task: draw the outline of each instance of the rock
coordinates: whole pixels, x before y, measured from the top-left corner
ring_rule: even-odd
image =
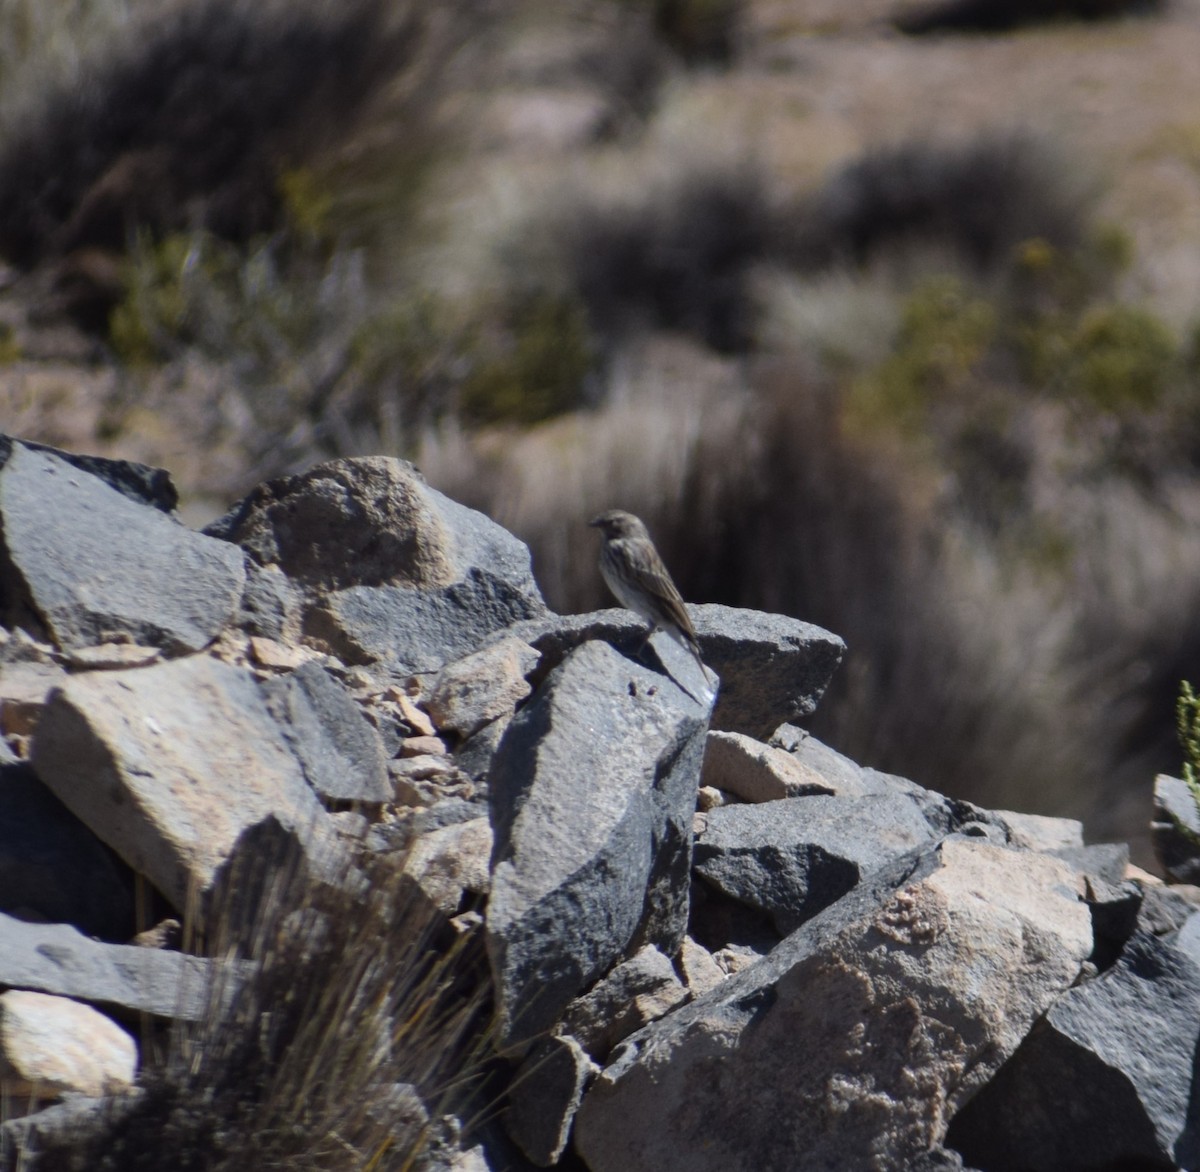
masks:
[[[492,830],[486,817],[478,817],[470,821],[456,823],[422,834],[413,844],[404,865],[404,873],[412,879],[431,905],[448,918],[458,913],[464,894],[486,895],[489,885],[489,866],[493,844]]]
[[[299,635],[303,614],[303,592],[288,579],[278,565],[261,566],[247,555],[244,560],[246,583],[234,623],[253,638],[265,638],[286,646]]]
[[[304,633],[324,645],[347,664],[380,664],[394,674],[437,672],[451,662],[477,650],[488,636],[541,612],[542,605],[510,583],[474,567],[461,580],[438,590],[384,586],[374,587],[353,586],[326,595],[306,613]]]
[[[545,607],[532,575],[528,548],[493,521],[431,489],[411,464],[384,456],[329,461],[300,474],[263,483],[204,532],[242,546],[260,566],[278,566],[293,582],[333,590],[354,586],[399,586],[435,591],[461,581],[474,568],[526,595],[534,611]]]
[[[689,606],[705,663],[720,677],[721,687],[711,727],[762,738],[783,723],[812,713],[846,649],[843,641],[822,629],[785,616],[708,604]],[[643,640],[646,625],[628,610],[611,609],[578,616],[547,616],[515,625],[509,633],[530,643],[544,656],[538,672],[553,670],[572,649],[589,640],[600,638],[631,657]],[[668,639],[662,642],[662,654],[681,665],[695,661]],[[537,687],[539,674],[532,681]]]
[[[597,1059],[603,1062],[617,1043],[649,1022],[658,1019],[686,1000],[687,992],[668,958],[656,947],[648,944],[628,960],[618,965],[586,994],[570,1003],[563,1015],[563,1028]]]
[[[781,749],[771,747],[741,733],[710,731],[707,737],[701,776],[702,785],[714,787],[751,803],[761,803],[810,794],[829,794],[834,792],[818,775],[807,769]]]
[[[1105,843],[1052,848],[1049,852],[1064,860],[1091,881],[1117,886],[1123,883],[1129,860],[1129,846],[1125,843]]]
[[[694,871],[731,898],[770,914],[781,934],[787,934],[853,888],[861,878],[900,855],[931,841],[935,835],[916,805],[905,797],[881,795],[864,798],[816,796],[721,808],[709,812],[707,827],[695,843]]]
[[[392,798],[392,789],[379,735],[344,687],[317,663],[311,662],[287,675],[268,681],[261,687],[269,708],[279,724],[310,785],[323,800],[334,802],[356,801],[379,804]]]
[[[22,1172],[37,1165],[32,1163],[37,1155],[60,1148],[78,1151],[110,1131],[138,1104],[143,1092],[134,1088],[123,1094],[96,1098],[74,1095],[53,1106],[19,1118],[8,1118],[0,1127],[0,1168],[5,1172]]]
[[[592,1172],[724,1172],[731,1168],[905,1168],[939,1145],[951,1114],[994,1075],[1038,1018],[1075,980],[1092,945],[1088,913],[1071,870],[1059,860],[957,837],[888,866],[787,938],[768,956],[625,1041],[585,1096],[575,1124],[575,1147]]]
[[[56,1097],[67,1091],[95,1097],[127,1090],[134,1082],[137,1064],[137,1049],[132,1037],[111,1020],[90,1007],[62,997],[15,989],[0,994],[0,1081],[7,1082],[9,1093]]]
[[[435,736],[418,736],[405,738],[399,747],[399,757],[408,758],[427,756],[448,756],[446,743],[439,737]]]
[[[626,659],[605,643],[588,642],[569,655],[513,720],[496,755],[490,780],[490,810],[496,838],[487,930],[488,950],[495,984],[501,1048],[518,1046],[553,1024],[564,1007],[625,954],[627,948],[653,942],[669,954],[676,952],[686,930],[688,877],[692,841],[691,824],[708,711],[666,677]]]
[[[381,664],[393,673],[438,671],[449,662],[478,649],[485,637],[513,622],[547,613],[532,574],[528,548],[494,522],[430,489],[410,464],[383,457],[331,461],[302,474],[264,483],[204,532],[242,546],[257,567],[280,570],[297,594],[273,579],[252,580],[262,596],[240,619],[252,633],[281,639],[294,627],[348,664]]]
[[[1189,788],[1183,780],[1160,774],[1154,781],[1154,808],[1151,824],[1152,841],[1159,862],[1169,878],[1175,882],[1193,884],[1200,883],[1200,812]]]
[[[493,760],[510,722],[509,718],[502,717],[486,725],[471,737],[461,743],[454,751],[454,760],[457,766],[478,783],[485,782],[491,772]]]
[[[0,911],[20,916],[71,924],[87,934],[112,942],[126,941],[135,933],[133,875],[123,863],[39,781],[27,765],[0,767]]]
[[[520,639],[506,637],[446,666],[439,674],[429,694],[428,710],[438,728],[458,733],[461,737],[469,737],[497,718],[510,715],[531,690],[525,677],[537,665],[539,653]]]
[[[1018,1166],[1031,1172],[1081,1172],[1085,1169],[1125,1167],[1196,1167],[1200,1156],[1200,1122],[1195,1107],[1194,1064],[1200,1033],[1200,963],[1166,939],[1139,933],[1132,939],[1115,965],[1098,977],[1066,992],[1051,1008],[1003,1070],[955,1117],[947,1140],[968,1160],[985,1168]]]
[[[389,779],[393,787],[393,800],[399,806],[430,806],[451,798],[471,799],[475,796],[476,788],[470,777],[456,766],[450,758],[432,755],[425,755],[413,758],[396,759],[388,762]]]
[[[123,636],[176,654],[199,650],[215,639],[235,611],[246,578],[240,553],[227,545],[191,531],[155,509],[139,503],[55,455],[12,443],[0,472],[0,528],[3,532],[6,569],[0,575],[0,598],[5,598],[10,626],[34,613],[60,648],[71,649],[117,641]]]
[[[697,793],[697,812],[706,813],[710,810],[726,805],[737,803],[740,799],[726,791],[710,786],[701,786]]]
[[[711,722],[713,730],[740,732],[763,739],[779,725],[812,714],[846,650],[843,640],[820,628],[785,616],[715,605],[700,605],[689,608],[705,659],[721,678],[720,696]]]
[[[697,998],[723,982],[727,974],[716,962],[709,951],[689,936],[685,936],[680,952],[679,961],[679,968],[684,986],[691,999]]]
[[[518,1071],[511,1085],[508,1108],[504,1121],[508,1134],[529,1159],[540,1168],[556,1164],[567,1146],[571,1124],[587,1083],[600,1070],[572,1037],[548,1037],[536,1045]]]
[[[419,736],[433,736],[437,731],[430,718],[410,697],[398,689],[392,688],[385,694],[385,698],[389,699],[395,703],[402,719],[409,727],[412,734]]]
[[[1147,885],[1138,883],[1142,898],[1138,914],[1137,929],[1153,935],[1162,935],[1179,929],[1200,907],[1200,895],[1195,888],[1185,886]]]
[[[148,505],[166,514],[173,514],[178,507],[178,494],[167,470],[135,462],[73,453],[32,441],[0,436],[0,466],[9,458],[13,444],[34,451],[49,454],[88,474],[97,478],[127,498],[140,504]]]
[[[29,924],[0,913],[0,984],[9,988],[28,989],[178,1020],[201,1020],[214,1009],[214,997],[232,995],[239,971],[199,957],[129,945],[105,944],[90,940],[70,926],[61,924]],[[216,983],[218,975],[226,987],[218,993]]]
[[[853,761],[796,726],[785,723],[775,730],[768,743],[773,748],[782,749],[814,784],[821,786],[825,792],[850,797],[876,792],[890,792],[894,787],[870,778],[869,773]]]
[[[992,811],[1007,826],[1010,845],[1024,849],[1053,852],[1068,850],[1083,846],[1083,824],[1079,820],[1015,812],[1006,810]]]
[[[69,649],[62,653],[61,658],[74,670],[92,671],[97,670],[122,670],[149,666],[162,660],[163,656],[161,649],[134,643],[105,643],[94,646]]]
[[[182,910],[190,892],[203,894],[243,830],[272,815],[304,835],[315,857],[329,848],[333,838],[326,816],[250,673],[204,655],[129,672],[93,673],[72,677],[46,706],[34,741],[32,761],[36,773],[69,809]]]
[[[279,671],[293,671],[314,658],[314,653],[306,648],[288,645],[263,636],[251,636],[249,640],[250,656],[256,665]]]
[[[33,732],[49,691],[66,680],[66,672],[55,663],[18,662],[0,665],[0,733],[6,736],[29,736]]]

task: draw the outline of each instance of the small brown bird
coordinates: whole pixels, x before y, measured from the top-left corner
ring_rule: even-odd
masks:
[[[695,631],[680,594],[655,547],[643,522],[636,516],[620,510],[610,510],[594,518],[588,525],[601,529],[605,539],[600,556],[599,567],[607,586],[622,605],[638,614],[650,624],[645,640],[661,629],[690,651],[698,663],[707,683],[711,681],[702,659]]]

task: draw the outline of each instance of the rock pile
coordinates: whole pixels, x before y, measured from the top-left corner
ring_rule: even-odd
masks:
[[[1130,869],[1124,846],[1085,845],[1078,822],[980,809],[851,762],[794,726],[819,700],[845,649],[837,637],[796,620],[715,606],[691,607],[706,662],[722,681],[714,709],[688,653],[659,635],[640,652],[641,622],[625,611],[558,617],[543,603],[523,544],[489,520],[431,490],[408,464],[380,458],[338,461],[261,487],[201,534],[179,524],[166,474],[4,439],[0,446],[0,1077],[11,1117],[0,1129],[0,1168],[30,1168],[72,1128],[106,1127],[118,1105],[138,1102],[138,1022],[211,1019],[257,971],[252,957],[214,959],[182,946],[228,892],[239,858],[272,858],[264,843],[287,841],[313,882],[358,892],[373,860],[391,858],[421,902],[432,940],[479,939],[487,958],[475,977],[492,1007],[487,1087],[503,1104],[481,1128],[456,1123],[425,1164],[463,1169],[586,1168],[594,1172],[840,1169],[1081,1169],[1200,1167],[1200,1088],[1193,1079],[1200,1025],[1200,892]],[[1172,779],[1159,779],[1158,833],[1175,879],[1200,874],[1200,818]],[[391,1085],[372,1110],[427,1120],[439,1107],[427,1087]]]

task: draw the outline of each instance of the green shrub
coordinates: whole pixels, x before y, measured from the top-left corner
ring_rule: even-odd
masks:
[[[503,315],[504,319],[496,336],[485,337],[477,349],[474,367],[460,389],[459,406],[462,418],[469,423],[535,423],[581,406],[586,378],[593,365],[593,351],[585,311],[578,299],[542,291],[517,294]]]
[[[1062,383],[1065,392],[1107,412],[1149,411],[1159,404],[1176,370],[1178,354],[1176,343],[1169,329],[1149,311],[1132,306],[1116,304],[1091,308],[1077,322],[1067,344]]]
[[[922,282],[905,301],[894,351],[877,369],[855,381],[851,396],[851,412],[861,422],[893,426],[910,433],[923,427],[930,405],[954,392],[973,374],[995,338],[997,319],[994,307],[957,278],[942,275]]]
[[[1200,811],[1200,696],[1187,680],[1181,682],[1176,708],[1177,730],[1184,757],[1182,768],[1182,777],[1188,787],[1197,806]]]

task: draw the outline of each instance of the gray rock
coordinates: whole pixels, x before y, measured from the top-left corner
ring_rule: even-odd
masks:
[[[13,444],[35,451],[49,454],[102,481],[129,499],[152,507],[166,514],[173,514],[178,506],[178,493],[167,470],[135,462],[73,453],[28,440],[17,440],[12,437],[0,435],[0,467],[8,460]]]
[[[189,893],[204,893],[242,831],[273,815],[309,842],[316,864],[335,841],[327,817],[265,702],[259,686],[248,672],[207,656],[195,656],[136,671],[92,673],[72,677],[47,705],[35,735],[31,760],[37,775],[65,804],[136,871],[143,873],[179,910],[186,905]]]
[[[246,555],[245,560],[246,581],[234,622],[249,634],[286,642],[298,636],[303,617],[303,594],[291,582],[279,567],[274,565],[262,566]]]
[[[1160,775],[1155,778],[1154,793],[1154,805],[1151,826],[1152,841],[1159,862],[1170,879],[1176,882],[1191,884],[1200,883],[1200,812],[1188,786],[1183,780],[1165,775]]]
[[[510,722],[507,718],[501,718],[486,725],[456,748],[453,755],[456,766],[468,775],[476,783],[483,782],[491,772],[493,760]]]
[[[1050,852],[1065,861],[1091,881],[1117,886],[1125,882],[1125,874],[1129,861],[1129,846],[1125,843],[1105,843],[1052,848]]]
[[[0,768],[0,911],[74,925],[88,935],[112,942],[128,941],[135,932],[132,872],[39,781],[27,764]]]
[[[0,1126],[0,1171],[5,1172],[23,1172],[35,1166],[33,1162],[36,1155],[59,1147],[78,1150],[107,1132],[135,1108],[143,1092],[136,1088],[129,1093],[100,1098],[73,1096],[55,1105],[29,1115],[7,1120]]]
[[[915,804],[906,797],[879,795],[863,798],[820,796],[793,798],[756,805],[729,806],[711,811],[694,848],[694,871],[731,898],[770,914],[781,934],[787,934],[852,889],[863,877],[900,855],[933,840],[935,834]]]
[[[531,690],[526,677],[538,663],[539,653],[520,639],[505,637],[444,667],[433,684],[428,697],[427,708],[437,727],[469,737],[497,718],[510,715]]]
[[[355,586],[330,593],[308,611],[304,623],[305,634],[321,642],[347,664],[380,664],[394,674],[432,673],[479,648],[489,636],[541,612],[542,606],[522,589],[483,570],[472,567],[461,580],[439,589]]]
[[[818,627],[784,616],[711,604],[688,606],[707,666],[721,678],[720,692],[711,727],[764,739],[780,724],[812,713],[846,649],[842,640]],[[549,616],[517,625],[509,632],[536,647],[543,654],[542,673],[554,668],[572,649],[591,639],[603,639],[625,655],[633,656],[643,641],[646,624],[627,610],[611,609],[578,616]],[[651,644],[661,660],[668,658],[683,671],[689,662],[699,678],[690,656],[668,640]],[[646,650],[641,661],[650,663],[650,653]]]
[[[548,1167],[558,1162],[568,1143],[571,1124],[587,1084],[599,1069],[572,1037],[549,1037],[536,1045],[519,1069],[511,1086],[505,1124],[508,1134],[531,1161],[539,1167]]]
[[[840,638],[820,628],[785,616],[710,604],[689,607],[705,659],[721,678],[720,696],[711,723],[714,730],[741,732],[763,739],[780,725],[812,714],[847,649]]]
[[[698,999],[628,1038],[586,1094],[575,1124],[575,1147],[592,1172],[722,1172],[732,1168],[906,1168],[939,1145],[951,1114],[995,1074],[1038,1018],[1075,980],[1091,947],[1089,917],[1073,873],[1061,861],[955,836],[918,856],[905,857],[868,880],[782,942],[772,953]]]
[[[656,947],[648,944],[628,960],[618,965],[586,994],[570,1003],[563,1015],[563,1028],[597,1060],[604,1061],[614,1046],[634,1031],[668,1013],[687,998],[687,992],[668,958]]]
[[[4,536],[5,568],[0,575],[0,593],[10,620],[35,613],[60,649],[80,648],[130,638],[177,654],[200,649],[213,640],[231,618],[240,598],[245,576],[241,554],[225,544],[190,530],[153,508],[139,503],[54,455],[13,444],[0,472],[0,526]]]
[[[138,1052],[132,1036],[97,1010],[70,999],[27,990],[11,989],[0,995],[0,1076],[10,1094],[21,1088],[24,1094],[36,1093],[40,1097],[57,1097],[65,1092],[97,1097],[130,1089],[136,1075]]]
[[[218,966],[212,961],[179,953],[132,946],[105,944],[90,940],[68,925],[27,923],[0,913],[0,986],[48,993],[178,1020],[201,1020],[233,992],[241,970],[231,965]]]
[[[775,730],[768,743],[774,748],[782,749],[815,782],[824,787],[825,791],[843,796],[860,796],[867,793],[892,792],[895,787],[890,782],[873,779],[874,771],[867,771],[850,759],[796,726],[785,723]]]
[[[303,770],[305,778],[320,797],[328,801],[354,801],[381,803],[391,799],[392,789],[379,734],[343,686],[316,662],[309,662],[288,675],[268,681],[261,686],[268,705]]]
[[[708,711],[668,678],[630,661],[602,642],[590,642],[572,652],[512,721],[496,756],[491,777],[490,809],[496,840],[487,924],[488,950],[495,984],[501,1048],[517,1047],[552,1025],[564,1007],[621,958],[629,948],[652,942],[673,955],[686,932],[693,812]]]
[[[1194,1063],[1200,1032],[1200,964],[1166,939],[1138,933],[1112,969],[1061,996],[1002,1071],[955,1118],[947,1140],[969,1160],[986,1168],[1018,1166],[1031,1172],[1081,1172],[1085,1169],[1124,1167],[1197,1167],[1200,1159],[1200,1114],[1195,1106]]]
[[[1164,935],[1180,928],[1200,908],[1200,904],[1195,897],[1196,888],[1172,887],[1157,883],[1138,883],[1142,898],[1138,916],[1137,927],[1140,931],[1155,935]]]
[[[329,461],[308,471],[262,484],[204,532],[242,545],[260,565],[277,565],[297,583],[330,591],[352,586],[402,586],[435,591],[463,580],[472,568],[526,596],[529,612],[544,612],[544,603],[532,575],[528,548],[496,523],[430,488],[412,464],[383,456]]]

